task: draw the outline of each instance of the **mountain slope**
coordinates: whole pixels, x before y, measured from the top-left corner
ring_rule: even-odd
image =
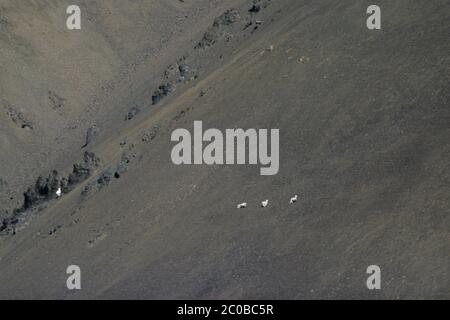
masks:
[[[174,63],[184,55],[197,77],[191,81],[176,84],[176,90],[155,105],[150,106],[153,92],[142,75],[131,78],[133,90],[127,85],[117,87],[108,99],[137,101],[146,107],[134,118],[123,122],[124,111],[104,121],[103,134],[87,149],[96,153],[102,163],[91,176],[69,193],[32,215],[15,235],[8,234],[0,238],[0,298],[284,298],[288,299],[321,298],[449,298],[449,229],[450,135],[448,31],[445,24],[449,5],[444,1],[382,2],[383,29],[370,32],[365,25],[367,2],[266,1],[267,7],[254,17],[248,12],[252,2],[244,1],[230,5],[211,17],[204,31],[215,32],[211,27],[214,19],[231,7],[238,11],[236,21],[221,26],[215,42],[206,48],[194,48],[202,38],[202,32],[182,51],[175,50],[170,57]],[[170,157],[173,145],[169,137],[175,128],[185,128],[192,132],[194,120],[203,120],[203,128],[280,128],[280,172],[273,176],[260,176],[259,166],[243,165],[216,166],[196,165],[174,166]],[[82,272],[82,291],[67,291],[65,270],[69,264],[80,265]],[[369,291],[366,287],[366,268],[374,263],[382,269],[382,291]],[[108,183],[98,184],[98,177],[128,160],[127,171]],[[261,19],[257,29],[246,26],[251,19]],[[235,208],[241,201],[250,204],[244,211]],[[288,199],[299,193],[299,201],[291,206]],[[138,74],[154,71],[152,66],[141,68]],[[270,198],[269,207],[261,208],[259,202]],[[67,155],[66,162],[73,163],[75,158]],[[81,156],[81,149],[72,152]]]

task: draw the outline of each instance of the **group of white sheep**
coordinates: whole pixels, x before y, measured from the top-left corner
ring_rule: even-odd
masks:
[[[288,203],[292,204],[298,201],[298,195],[294,195],[294,196],[290,198],[290,202]],[[268,206],[269,202],[269,200],[267,199],[261,202],[261,207],[265,208],[266,207]],[[240,209],[245,208],[247,207],[247,203],[245,202],[237,205],[237,208]],[[62,195],[62,191],[61,188],[58,188],[57,192],[56,190],[56,195],[58,198]]]
[[[293,198],[292,196],[289,203],[292,204],[298,201],[298,195],[294,195]],[[261,207],[265,208],[266,207],[268,206],[269,202],[269,200],[267,199],[261,202]],[[237,205],[237,208],[240,209],[245,208],[247,207],[247,203],[245,202]]]

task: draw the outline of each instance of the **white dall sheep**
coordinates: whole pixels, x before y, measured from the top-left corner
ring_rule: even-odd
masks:
[[[247,203],[240,203],[242,204],[238,204],[237,207],[238,209],[245,208],[247,207]]]
[[[269,200],[265,200],[261,202],[261,207],[265,208],[268,204]]]
[[[290,204],[292,204],[296,202],[297,202],[298,198],[298,195],[296,195],[290,199]]]

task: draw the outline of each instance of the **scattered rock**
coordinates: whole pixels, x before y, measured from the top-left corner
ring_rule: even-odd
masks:
[[[157,135],[159,132],[159,128],[158,126],[154,126],[151,130],[151,131],[144,133],[142,137],[142,142],[149,142],[153,140]]]
[[[6,113],[9,118],[20,128],[30,130],[34,129],[33,128],[31,121],[27,120],[23,113],[10,106],[9,106]]]
[[[167,80],[173,79],[177,72],[177,67],[174,65],[169,65],[164,72],[164,78]]]
[[[95,181],[90,183],[84,188],[82,192],[82,196],[87,196],[102,189],[104,187],[110,184],[110,183],[112,179],[113,173],[111,169],[108,169],[102,173]]]
[[[48,97],[52,105],[52,108],[55,110],[60,110],[64,106],[66,99],[63,98],[54,92],[52,91],[48,91]]]
[[[189,74],[190,70],[189,66],[186,64],[181,64],[180,66],[179,64],[179,69],[180,77],[186,78]]]
[[[124,165],[126,168],[128,165],[131,161],[131,157],[129,153],[128,152],[124,152],[121,157],[121,161],[119,165],[120,167],[120,165]]]
[[[210,47],[215,44],[217,39],[218,39],[218,35],[217,31],[213,30],[211,31],[209,31],[205,32],[202,38],[198,44],[196,45],[195,49],[204,48]]]
[[[223,34],[223,29],[232,25],[238,20],[239,16],[237,10],[233,9],[229,9],[219,17],[215,19],[213,24],[204,34],[201,40],[197,44],[194,48],[197,49],[204,49],[213,46]]]
[[[126,121],[133,119],[141,110],[141,107],[136,105],[129,110],[125,118],[125,122]]]
[[[97,180],[97,184],[102,187],[107,185],[111,182],[113,174],[111,170],[111,169],[106,170],[108,171],[103,172]]]
[[[24,194],[24,200],[22,209],[26,210],[43,202],[55,198],[55,194],[58,189],[60,185],[60,181],[58,177],[58,173],[55,169],[46,179],[41,176],[39,176],[35,183],[34,187],[29,187]]]
[[[180,111],[177,115],[172,118],[172,122],[177,122],[186,116],[189,111],[193,110],[194,107],[192,106],[190,106],[186,108],[185,109]]]
[[[52,235],[56,233],[61,227],[62,229],[62,225],[58,225],[52,229],[48,232],[48,235]]]

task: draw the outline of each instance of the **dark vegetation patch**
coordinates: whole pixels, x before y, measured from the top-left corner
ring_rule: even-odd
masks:
[[[193,49],[205,49],[214,45],[223,35],[226,28],[232,25],[239,19],[239,15],[236,9],[229,9],[220,16],[215,19],[212,26],[205,32],[202,38],[196,45]]]
[[[165,97],[167,96],[174,91],[174,87],[171,83],[167,83],[159,86],[157,90],[155,90],[152,96],[152,105],[156,105],[159,102]]]
[[[88,128],[86,132],[85,143],[82,147],[83,148],[87,147],[87,146],[93,142],[98,135],[100,131],[98,127],[94,124],[94,125]]]
[[[52,108],[57,111],[63,108],[65,103],[65,101],[67,100],[60,96],[56,93],[50,90],[49,92],[48,90],[48,98],[50,101]]]
[[[0,232],[3,232],[15,234],[16,226],[19,222],[25,220],[27,216],[34,211],[38,211],[49,201],[56,198],[56,192],[61,186],[63,193],[67,193],[74,189],[76,185],[89,177],[93,171],[100,163],[99,159],[94,153],[86,151],[84,154],[83,162],[80,164],[74,164],[73,169],[69,176],[67,177],[60,178],[57,171],[53,170],[47,177],[39,176],[33,186],[30,186],[24,194],[24,198],[22,206],[13,210],[13,215],[4,215],[4,217],[0,216]]]
[[[164,83],[160,85],[152,94],[152,105],[158,104],[161,100],[169,95],[174,92],[176,88],[175,84],[180,83],[186,83],[194,80],[198,78],[198,70],[189,65],[186,55],[184,55],[178,59],[176,63],[168,66],[165,70],[163,75]]]
[[[177,62],[176,67],[177,65],[176,75],[178,83],[179,82],[188,82],[194,80],[198,78],[198,70],[194,68],[190,65],[189,64],[186,56],[182,56]]]
[[[248,11],[251,13],[258,13],[261,9],[260,3],[259,5],[257,1],[254,1],[253,5],[252,6]]]
[[[182,63],[184,64],[179,65],[178,69],[179,67],[180,78],[185,78],[189,75],[190,71],[190,69],[189,65]]]
[[[14,219],[12,218],[7,217],[4,217],[0,218],[0,233],[3,232],[8,229],[10,225],[11,225],[16,222],[12,220]]]
[[[113,172],[112,169],[107,169],[107,170],[100,174],[100,176],[94,181],[88,184],[83,190],[81,194],[81,195],[85,197],[88,196],[93,193],[100,190],[105,186],[109,185],[111,181],[113,176]]]
[[[93,170],[100,165],[100,161],[98,157],[96,157],[94,153],[86,151],[84,154],[84,159],[83,163],[79,164],[74,164],[72,173],[68,176],[68,184],[69,190],[74,186],[88,178],[92,173]]]
[[[188,82],[198,78],[198,74],[197,70],[187,63],[187,57],[183,56],[178,60],[176,64],[172,64],[167,67],[164,73],[164,83],[160,85],[152,94],[152,105],[156,105],[175,90],[175,83]],[[231,31],[232,26],[236,24],[240,17],[238,10],[231,8],[226,11],[214,20],[213,24],[209,27],[203,35],[201,40],[194,46],[194,49],[205,49],[211,47],[219,41],[219,40],[224,39],[228,42],[234,37]],[[261,21],[256,19],[256,14],[268,6],[271,0],[253,0],[252,5],[248,10],[248,20],[247,27],[253,24],[256,24],[255,29],[256,30]]]

